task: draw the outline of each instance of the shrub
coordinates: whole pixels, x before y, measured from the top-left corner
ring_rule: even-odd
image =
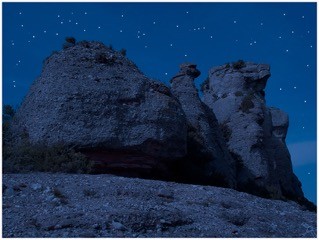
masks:
[[[3,110],[3,114],[8,116],[12,118],[15,114],[15,110],[14,109],[11,105],[4,105]]]
[[[84,155],[78,152],[71,148],[66,147],[62,144],[57,144],[53,146],[49,147],[42,144],[32,144],[26,139],[22,139],[20,143],[4,143],[3,146],[4,147],[3,154],[3,171],[9,173],[14,173],[38,171],[43,172],[54,172],[77,173],[90,173],[93,165]]]
[[[66,37],[65,40],[67,43],[71,43],[71,44],[75,45],[76,41],[77,40],[73,37]]]
[[[237,60],[239,61],[235,62],[232,64],[233,68],[238,70],[246,66],[245,62],[242,60]]]
[[[109,59],[105,53],[97,53],[95,56],[95,61],[99,63],[110,65],[113,65],[115,62],[115,58],[116,60],[115,56],[111,56]]]
[[[228,69],[229,67],[230,69],[230,64],[228,62],[225,67]]]
[[[209,89],[209,78],[207,77],[202,83],[200,86],[202,92],[203,92]]]
[[[120,52],[123,56],[126,56],[127,50],[125,49],[121,49]]]
[[[253,108],[254,108],[254,104],[252,100],[253,100],[254,96],[252,93],[247,95],[246,95],[243,100],[241,104],[239,109],[245,113],[249,113],[250,112],[249,110]]]

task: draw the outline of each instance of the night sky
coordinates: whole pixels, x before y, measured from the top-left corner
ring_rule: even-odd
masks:
[[[3,104],[19,105],[35,78],[41,74],[42,62],[52,51],[61,49],[66,36],[72,36],[78,40],[93,40],[100,41],[119,50],[123,48],[127,49],[127,57],[134,61],[143,73],[150,78],[157,79],[169,85],[170,78],[179,71],[179,63],[188,62],[196,63],[202,74],[196,81],[197,87],[206,78],[211,67],[241,59],[261,63],[271,64],[271,75],[266,90],[267,106],[275,106],[290,114],[290,125],[287,138],[287,143],[292,156],[294,171],[302,182],[305,196],[312,201],[316,201],[316,47],[316,3],[3,3]]]

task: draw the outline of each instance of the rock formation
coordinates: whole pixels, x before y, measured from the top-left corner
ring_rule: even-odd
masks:
[[[97,42],[88,42],[84,41],[54,54],[45,61],[41,75],[33,84],[17,114],[12,127],[16,134],[26,133],[32,143],[45,142],[50,145],[62,142],[67,145],[79,148],[97,162],[106,167],[121,171],[125,169],[132,173],[138,169],[147,171],[160,163],[159,159],[168,160],[183,157],[186,153],[186,119],[178,101],[171,95],[170,91],[164,84],[151,80],[144,76],[134,64],[121,54]]]
[[[240,61],[231,65],[227,64],[219,67],[212,68],[209,72],[208,82],[203,87],[204,101],[215,113],[225,137],[226,137],[228,148],[232,154],[241,165],[237,171],[237,181],[238,189],[263,196],[268,196],[276,198],[285,197],[291,199],[303,199],[303,193],[301,189],[301,184],[293,172],[289,153],[285,143],[288,125],[288,116],[281,110],[274,108],[269,108],[266,106],[264,89],[266,85],[267,80],[270,76],[270,69],[269,65],[263,64],[257,64]]]
[[[279,109],[266,107],[264,89],[271,72],[268,65],[240,62],[211,69],[208,78],[203,87],[204,103],[200,99],[193,81],[201,74],[194,64],[182,64],[179,72],[171,81],[171,89],[159,82],[150,79],[143,75],[134,64],[122,54],[111,49],[98,42],[83,42],[65,45],[63,50],[52,55],[45,60],[41,76],[35,81],[15,116],[10,128],[15,141],[25,137],[33,144],[44,143],[48,146],[60,144],[77,149],[95,163],[95,171],[99,173],[109,172],[138,177],[145,177],[229,187],[264,197],[292,199],[301,203],[308,203],[304,197],[299,180],[293,173],[289,152],[285,143],[288,126],[288,116]]]
[[[217,119],[214,114],[200,99],[194,81],[201,73],[196,69],[196,65],[192,64],[181,64],[179,73],[171,79],[171,91],[181,104],[186,116],[188,123],[188,134],[187,159],[183,159],[189,162],[196,166],[202,166],[203,171],[200,171],[203,179],[209,179],[210,183],[234,187],[236,186],[236,182],[235,178],[236,174],[235,163],[228,151],[219,128]],[[188,173],[188,178],[194,174],[194,167],[189,167],[192,173]]]

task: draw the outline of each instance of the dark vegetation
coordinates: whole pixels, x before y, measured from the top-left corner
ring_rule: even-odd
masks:
[[[200,88],[202,92],[203,92],[209,89],[209,78],[208,77],[201,83]]]
[[[95,56],[95,61],[98,63],[109,65],[113,65],[116,61],[116,60],[115,56],[108,57],[105,53],[97,53]]]
[[[63,49],[66,49],[70,47],[75,46],[76,42],[76,39],[73,37],[66,37],[65,40],[66,41],[63,45]]]
[[[124,56],[126,56],[126,54],[127,50],[125,49],[121,49],[119,52]]]
[[[10,131],[10,124],[14,117],[15,111],[11,106],[5,105],[3,109],[3,173],[15,173],[39,171],[44,172],[55,172],[78,173],[90,173],[92,168],[92,163],[82,154],[73,148],[69,147],[62,143],[49,147],[43,143],[34,144],[29,141],[28,135],[26,132],[17,137],[12,135]]]
[[[245,62],[243,60],[239,60],[236,62],[232,63],[233,68],[238,70],[246,66]]]

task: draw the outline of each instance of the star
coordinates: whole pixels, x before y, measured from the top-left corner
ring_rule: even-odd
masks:
[[[74,23],[77,25],[78,25],[78,22]]]
[[[147,34],[144,33],[141,35],[145,36]]]
[[[287,50],[286,48],[286,52],[289,52],[288,48]]]
[[[68,21],[71,22],[71,20]]]
[[[59,34],[60,33],[56,33],[57,37]]]
[[[146,48],[149,46],[145,45],[145,49]]]
[[[306,67],[309,67],[311,65],[307,64]]]
[[[305,18],[305,16],[302,16],[302,18]]]
[[[13,43],[10,45],[14,46],[16,44]]]
[[[63,21],[59,22],[62,24],[63,24]]]
[[[42,32],[46,33],[48,31],[45,30]]]
[[[292,35],[294,32],[295,31],[291,31]]]
[[[256,41],[253,42],[256,44]]]
[[[190,12],[186,11],[186,15],[187,14]]]
[[[237,22],[236,20],[233,21],[235,25]]]
[[[23,23],[21,26],[22,27],[24,27]]]
[[[214,36],[210,36],[211,40],[213,37]]]
[[[168,75],[167,71],[165,74],[166,75]]]
[[[60,18],[60,15],[57,15],[58,18]]]
[[[17,85],[13,85],[14,89],[16,86]]]
[[[123,18],[124,16],[122,13],[121,17]]]
[[[180,25],[176,25],[177,29],[179,26]]]
[[[170,46],[172,47],[173,45],[171,42]]]
[[[186,57],[187,57],[187,54],[183,55]]]
[[[206,28],[207,27],[203,27],[204,31]]]
[[[19,12],[19,15],[22,15],[22,12]]]
[[[298,87],[294,86],[294,90],[295,89]]]
[[[308,172],[308,175],[310,175],[310,172]]]
[[[83,13],[86,15],[87,15],[87,12]]]
[[[85,32],[86,32],[86,29],[82,30]]]
[[[263,26],[263,23],[260,23],[261,26]]]
[[[283,37],[280,36],[277,38],[281,39]]]
[[[102,27],[98,26],[98,30],[99,29]]]
[[[250,43],[250,46],[252,46],[252,43]]]
[[[154,24],[156,24],[155,20],[153,23]]]
[[[121,33],[124,31],[120,30]]]
[[[286,16],[286,13],[283,13],[283,16]]]
[[[304,100],[304,103],[307,103],[307,100]]]
[[[310,49],[311,48],[314,46],[310,45]]]
[[[279,88],[280,91],[282,91],[282,88]]]

